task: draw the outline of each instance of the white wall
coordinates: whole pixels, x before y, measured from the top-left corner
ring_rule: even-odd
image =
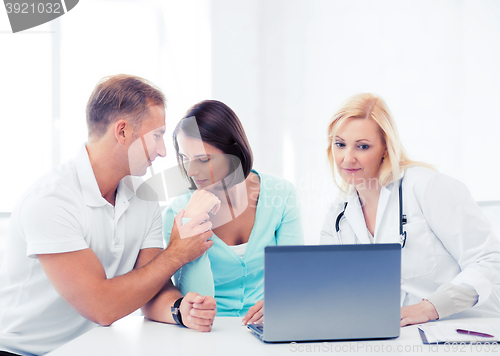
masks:
[[[362,0],[346,1],[324,0],[262,0],[254,1],[212,0],[212,95],[232,107],[242,120],[254,151],[256,168],[280,176],[284,176],[296,184],[301,194],[306,241],[312,244],[318,240],[326,206],[333,198],[335,193],[326,160],[326,127],[337,105],[348,96],[360,92],[376,92],[386,100],[396,119],[404,145],[412,158],[432,163],[441,171],[466,183],[477,200],[500,200],[500,189],[497,182],[500,175],[497,144],[500,126],[500,115],[497,108],[500,92],[500,2],[491,0],[439,1]]]
[[[145,76],[163,88],[168,98],[167,127],[168,132],[191,104],[209,97],[225,101],[239,115],[247,131],[255,156],[255,168],[287,178],[296,184],[301,193],[306,236],[309,242],[317,241],[326,206],[335,194],[325,156],[326,126],[336,106],[349,95],[363,91],[373,91],[385,98],[396,117],[403,141],[412,157],[436,165],[438,169],[465,182],[477,200],[500,199],[497,182],[500,172],[497,156],[500,115],[497,106],[500,89],[500,2],[496,0],[433,0],[412,1],[396,0],[264,0],[114,1],[86,0],[60,19],[20,34],[10,34],[6,14],[0,11],[0,46],[4,55],[0,58],[1,96],[0,119],[4,129],[0,134],[0,211],[9,211],[30,183],[53,166],[72,156],[85,138],[84,106],[96,81],[104,75],[123,72]],[[167,162],[156,172],[175,161],[170,148]]]

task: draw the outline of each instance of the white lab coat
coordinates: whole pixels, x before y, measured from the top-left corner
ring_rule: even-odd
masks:
[[[479,296],[477,304],[470,309],[454,315],[454,317],[500,317],[500,241],[495,237],[490,224],[474,200],[464,184],[448,176],[424,167],[413,167],[405,170],[402,188],[403,196],[403,212],[407,218],[407,224],[403,226],[407,233],[406,245],[402,250],[401,283],[401,306],[416,304],[436,291],[439,286],[449,282],[467,288],[474,288]],[[377,212],[374,239],[374,243],[399,243],[399,180],[381,189]],[[347,197],[348,204],[345,213],[345,217],[340,224],[342,244],[370,243],[367,228],[356,191]],[[344,202],[338,202],[329,208],[320,238],[320,244],[338,244],[339,240],[335,229],[335,220],[344,207]]]

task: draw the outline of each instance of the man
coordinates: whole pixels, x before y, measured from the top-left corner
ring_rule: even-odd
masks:
[[[52,350],[89,330],[98,324],[107,326],[141,307],[145,316],[153,320],[170,323],[180,323],[190,328],[209,332],[216,312],[216,304],[213,298],[189,292],[182,300],[182,295],[172,284],[170,278],[182,266],[200,256],[213,244],[207,210],[200,212],[200,206],[217,204],[217,200],[207,192],[197,195],[187,208],[176,217],[169,246],[163,251],[161,214],[158,202],[141,200],[134,193],[130,175],[143,175],[156,157],[164,157],[166,153],[163,137],[165,130],[164,98],[162,93],[150,83],[141,78],[125,75],[116,75],[104,79],[96,86],[87,105],[88,140],[75,159],[57,168],[39,180],[22,198],[12,213],[9,241],[0,274],[0,354],[43,354]],[[182,217],[191,219],[182,226]]]

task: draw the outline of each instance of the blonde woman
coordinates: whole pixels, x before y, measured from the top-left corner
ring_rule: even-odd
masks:
[[[402,243],[401,287],[401,326],[425,322],[453,315],[457,317],[498,317],[500,313],[500,243],[494,235],[490,225],[464,184],[435,170],[427,164],[413,161],[407,156],[398,135],[395,123],[384,101],[379,97],[372,94],[358,94],[347,100],[335,114],[328,128],[328,157],[336,183],[344,197],[329,209],[321,234],[321,244]]]

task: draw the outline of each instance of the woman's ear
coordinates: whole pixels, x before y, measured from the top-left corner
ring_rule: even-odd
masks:
[[[381,159],[381,163],[384,162],[385,159],[387,155],[387,148],[386,148],[383,153],[383,155]]]

